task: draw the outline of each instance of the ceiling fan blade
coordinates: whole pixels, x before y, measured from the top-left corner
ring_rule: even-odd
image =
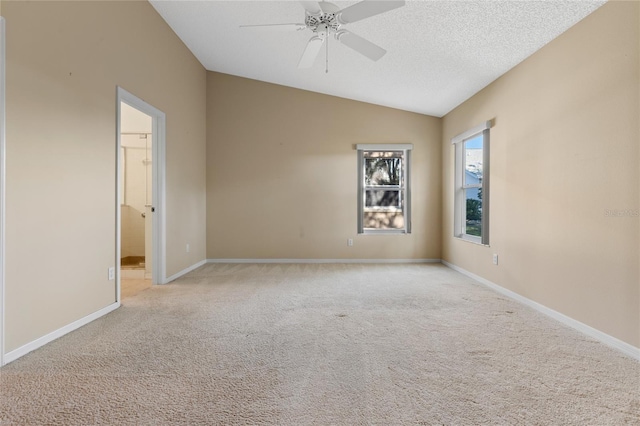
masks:
[[[321,12],[322,10],[320,6],[318,1],[299,1],[299,3],[303,6],[305,10],[311,14],[317,14]]]
[[[396,1],[387,1],[365,0],[346,8],[339,12],[338,19],[341,23],[345,24],[354,22],[392,10],[404,6],[405,2],[404,0]]]
[[[347,30],[342,30],[336,33],[336,38],[343,44],[347,46],[366,57],[374,61],[378,60],[386,54],[386,50],[367,40]]]
[[[260,30],[275,31],[298,31],[306,29],[306,25],[302,23],[287,23],[285,24],[272,24],[250,25],[240,25],[240,28],[256,29]]]
[[[298,68],[310,68],[313,64],[320,51],[324,42],[324,39],[317,36],[313,36],[309,41],[298,64]]]

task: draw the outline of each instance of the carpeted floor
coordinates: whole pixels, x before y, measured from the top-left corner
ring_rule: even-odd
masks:
[[[640,363],[506,298],[441,265],[222,265],[208,264],[167,286],[155,286],[123,301],[122,308],[0,369],[0,425],[127,425],[201,424],[354,425],[640,425]]]

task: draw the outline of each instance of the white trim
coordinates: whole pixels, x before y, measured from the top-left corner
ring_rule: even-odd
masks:
[[[488,121],[454,138],[454,161],[455,159],[454,169],[454,237],[489,247],[490,239],[489,231],[490,215],[490,133],[491,121]],[[470,185],[466,183],[465,154],[466,150],[465,145],[466,140],[482,135],[483,165],[483,178],[481,184]],[[477,188],[482,191],[483,198],[482,203],[481,236],[473,236],[466,233],[466,190],[470,188]]]
[[[413,144],[356,144],[357,156],[357,233],[362,235],[369,234],[410,234],[412,225],[411,218],[411,153],[413,149]],[[381,151],[402,152],[402,182],[400,186],[392,188],[399,192],[403,207],[401,211],[404,219],[404,227],[400,229],[373,229],[364,227],[364,220],[366,191],[374,188],[365,186],[364,169],[365,162],[364,157],[365,151],[372,152]],[[379,188],[384,189],[384,185]]]
[[[536,310],[537,311],[550,317],[610,347],[616,349],[634,359],[640,361],[640,349],[618,339],[583,323],[567,316],[543,305],[505,288],[444,260],[441,262],[448,267],[469,277],[497,292]]]
[[[468,242],[473,244],[480,245],[485,247],[489,247],[489,244],[483,244],[482,241],[481,237],[465,234],[461,234],[463,235],[454,235],[454,238],[456,238],[459,240]]]
[[[368,264],[374,263],[389,264],[407,263],[411,264],[440,263],[475,280],[491,289],[516,301],[532,308],[586,335],[627,355],[636,360],[640,361],[640,349],[598,330],[538,303],[516,293],[446,261],[438,259],[206,259],[193,265],[168,278],[167,282],[172,281],[202,266],[206,263],[231,263],[246,264],[250,263],[265,264],[281,263],[308,264],[334,263],[341,264],[355,264],[359,263]],[[5,364],[11,362],[42,346],[103,316],[113,311],[119,307],[121,303],[117,302],[63,327],[4,355]]]
[[[116,243],[115,266],[116,294],[116,303],[121,302],[121,243],[121,211],[122,209],[120,188],[122,182],[120,181],[121,171],[125,165],[121,163],[121,152],[122,148],[121,137],[121,111],[120,92],[118,86],[116,89],[116,193],[115,198],[116,212]]]
[[[153,265],[152,278],[154,284],[163,284],[170,281],[166,276],[166,116],[163,112],[117,85],[116,90],[117,123],[116,128],[117,141],[116,148],[117,173],[116,198],[117,219],[116,234],[116,262],[120,262],[121,250],[120,243],[121,224],[120,211],[120,149],[121,145],[120,136],[120,103],[123,102],[140,111],[152,117],[152,126],[153,142],[152,151],[153,177],[152,194],[154,210],[153,219]],[[117,301],[120,301],[121,279],[118,266],[116,273]]]
[[[273,259],[250,259],[236,258],[234,259],[207,259],[206,263],[228,263],[247,264],[251,263],[260,264],[275,264],[279,263],[286,264],[415,264],[440,263],[441,259],[291,259],[287,258]]]
[[[158,166],[153,166],[152,173],[153,184],[152,191],[153,204],[158,207],[153,217],[153,254],[152,277],[156,277],[154,282],[161,284],[168,282],[166,276],[166,169],[166,116],[161,111],[158,115],[153,115],[153,127],[155,140],[152,142],[157,149],[152,151],[153,155],[152,161]]]
[[[465,196],[463,187],[464,177],[460,170],[463,166],[464,161],[462,144],[458,144],[454,146],[454,225],[453,229],[454,237],[461,238],[464,234],[463,229],[465,223],[466,211],[461,208],[465,204],[464,200]]]
[[[6,130],[5,97],[5,92],[6,88],[5,83],[5,19],[0,16],[0,368],[6,361],[4,353],[5,343],[5,256],[5,192],[6,170],[6,144],[5,140]]]
[[[490,156],[491,144],[490,142],[491,138],[489,129],[485,129],[483,132],[483,170],[482,189],[483,193],[482,208],[481,235],[481,244],[486,245],[490,245],[490,232],[491,210],[490,202],[491,198],[491,191],[490,187],[491,177],[491,165]]]
[[[466,131],[455,136],[451,139],[451,143],[454,144],[461,142],[474,136],[482,132],[487,129],[490,129],[492,126],[492,120],[488,120]]]
[[[363,215],[365,199],[363,187],[364,187],[364,159],[363,150],[358,149],[356,153],[357,159],[357,226],[357,233],[362,233],[364,230],[364,226]]]
[[[413,144],[356,144],[356,150],[377,151],[396,151],[413,150]]]
[[[405,223],[405,233],[410,234],[412,230],[412,217],[411,208],[412,204],[411,187],[411,176],[412,172],[411,167],[411,162],[412,150],[408,149],[404,151],[404,174],[405,184],[404,182],[405,189],[404,193],[405,197],[404,206],[403,210]]]
[[[410,231],[403,229],[375,229],[367,228],[361,230],[363,231],[358,234],[365,235],[410,235]],[[407,222],[408,226],[409,224],[408,220]],[[358,215],[361,216],[363,215]]]
[[[120,302],[116,302],[104,308],[103,308],[96,312],[86,316],[48,334],[22,346],[10,352],[5,355],[5,362],[8,363],[13,361],[25,355],[30,352],[43,346],[101,317],[111,312],[120,307]]]
[[[166,284],[177,279],[198,268],[209,262],[206,260],[202,260],[197,263],[167,278],[166,279],[162,284]]]

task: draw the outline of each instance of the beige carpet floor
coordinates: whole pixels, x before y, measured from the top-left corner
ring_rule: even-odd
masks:
[[[276,424],[285,425],[640,425],[640,363],[506,298],[441,265],[220,265],[208,264],[167,286],[155,286],[123,301],[122,308],[0,369],[0,425],[188,425]]]

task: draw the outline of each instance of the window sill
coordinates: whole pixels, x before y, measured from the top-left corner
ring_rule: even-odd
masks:
[[[490,245],[488,244],[483,244],[480,238],[480,237],[469,236],[469,235],[464,234],[462,235],[455,235],[454,238],[458,240],[466,241],[467,242],[485,247],[490,247]]]
[[[405,230],[383,229],[379,230],[375,230],[371,229],[369,230],[365,229],[361,234],[366,235],[406,235],[411,234]]]

